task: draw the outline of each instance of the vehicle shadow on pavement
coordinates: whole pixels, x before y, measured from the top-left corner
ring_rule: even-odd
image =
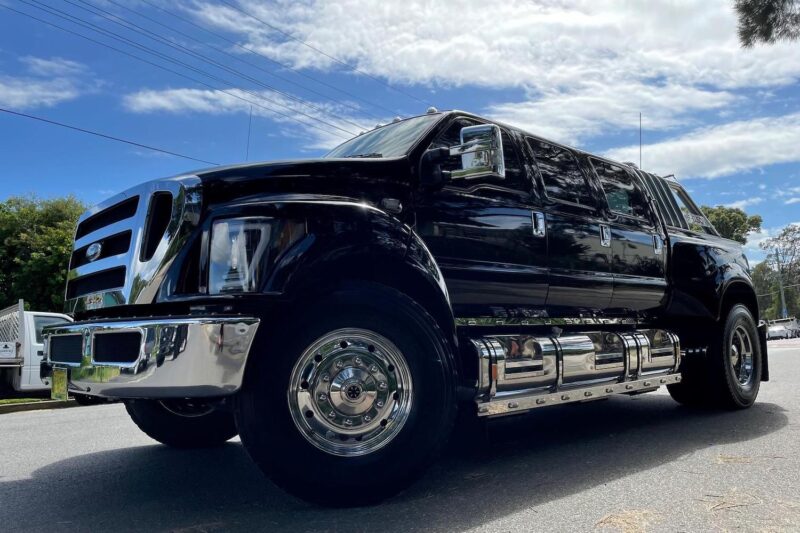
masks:
[[[125,530],[176,531],[285,530],[403,530],[459,530],[474,527],[535,505],[599,487],[612,480],[670,463],[678,473],[683,456],[716,444],[745,442],[773,433],[789,423],[781,406],[759,402],[750,410],[735,412],[692,411],[678,406],[666,395],[648,395],[631,398],[615,398],[583,405],[561,406],[491,422],[485,432],[477,425],[461,424],[443,455],[423,479],[398,496],[378,506],[341,510],[316,507],[290,497],[263,478],[237,441],[213,450],[179,451],[156,445],[135,447],[84,455],[53,463],[34,472],[32,479],[1,482],[2,508],[12,512],[3,518],[3,530],[121,531]],[[32,499],[42,503],[40,516],[24,516],[13,512],[17,501]]]

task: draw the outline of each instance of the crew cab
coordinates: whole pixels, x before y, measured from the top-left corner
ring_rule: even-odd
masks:
[[[382,126],[347,141],[320,159],[248,164],[210,169],[145,183],[93,207],[79,219],[66,290],[67,311],[79,321],[49,328],[43,376],[57,376],[71,392],[123,400],[135,424],[157,441],[180,448],[218,445],[239,434],[246,450],[267,476],[293,494],[314,502],[345,505],[372,503],[393,495],[421,475],[450,434],[458,410],[485,419],[615,395],[641,394],[665,386],[682,405],[739,409],[751,406],[768,372],[765,325],[757,325],[758,305],[740,244],[720,237],[678,182],[464,112],[430,112]]]
[[[42,332],[43,328],[48,325],[54,325],[73,321],[69,316],[57,313],[25,311],[25,305],[22,299],[16,304],[0,311],[0,398],[22,392],[47,391],[50,387],[48,380],[40,378],[40,366],[44,357],[43,346],[44,342]]]

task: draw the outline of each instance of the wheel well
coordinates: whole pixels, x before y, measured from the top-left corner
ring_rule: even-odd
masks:
[[[750,285],[744,282],[734,282],[725,290],[720,306],[720,312],[718,318],[721,321],[725,320],[730,310],[734,305],[741,304],[746,305],[757,324],[759,320],[759,312],[757,300],[754,290]]]
[[[460,376],[461,365],[453,315],[448,301],[433,281],[420,270],[391,257],[371,256],[367,258],[361,257],[353,257],[333,263],[327,263],[315,275],[303,274],[303,280],[315,280],[290,290],[287,294],[291,300],[307,302],[328,294],[347,284],[374,283],[392,288],[404,294],[421,306],[431,315],[447,339],[452,357]]]

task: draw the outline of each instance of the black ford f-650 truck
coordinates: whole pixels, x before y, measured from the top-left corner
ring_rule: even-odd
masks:
[[[459,408],[485,419],[556,405],[652,391],[664,385],[681,405],[739,409],[751,406],[768,374],[765,328],[757,325],[758,308],[745,257],[737,243],[721,238],[677,182],[462,112],[431,112],[380,127],[341,144],[322,159],[238,165],[149,182],[116,196],[90,210],[78,221],[66,292],[68,310],[78,321],[49,328],[43,374],[53,378],[55,396],[76,393],[123,400],[134,422],[156,441],[182,448],[219,445],[238,434],[250,455],[271,480],[302,498],[326,504],[372,503],[395,493],[420,475],[448,438]]]

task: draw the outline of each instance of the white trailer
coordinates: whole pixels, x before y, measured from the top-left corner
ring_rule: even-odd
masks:
[[[23,299],[16,304],[0,311],[0,396],[11,391],[16,392],[45,390],[49,388],[49,381],[43,381],[40,377],[40,366],[43,356],[43,343],[42,330],[45,326],[59,324],[73,320],[65,314],[25,311]]]

